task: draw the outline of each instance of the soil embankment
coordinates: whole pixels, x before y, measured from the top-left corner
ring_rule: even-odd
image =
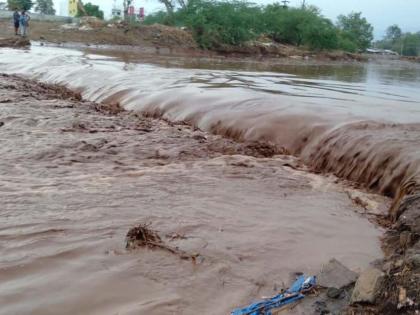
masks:
[[[212,51],[199,49],[192,36],[188,31],[177,28],[160,25],[145,25],[135,26],[123,24],[104,23],[98,20],[85,19],[80,25],[41,21],[32,21],[28,37],[31,40],[66,46],[82,45],[87,46],[105,46],[109,49],[122,49],[117,46],[129,47],[138,53],[183,56],[200,58],[204,57],[213,58],[224,57],[232,60],[246,58],[252,60],[273,59],[273,63],[277,62],[295,64],[309,63],[318,64],[366,62],[366,56],[342,52],[325,52],[315,53],[293,46],[264,41],[258,41],[250,42],[241,46],[224,46]],[[10,37],[14,32],[13,26],[9,20],[0,20],[0,37]]]

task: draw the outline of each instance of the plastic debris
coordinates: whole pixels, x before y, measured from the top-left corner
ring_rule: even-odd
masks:
[[[232,311],[230,315],[272,315],[271,310],[280,308],[293,303],[297,302],[305,297],[304,293],[308,292],[315,288],[316,284],[316,276],[308,276],[303,275],[298,277],[296,281],[291,285],[291,287],[284,292],[273,297],[256,302],[244,308],[239,308]]]

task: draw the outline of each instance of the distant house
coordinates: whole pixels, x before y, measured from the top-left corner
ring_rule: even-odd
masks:
[[[78,14],[78,0],[69,0],[68,3],[68,10],[69,16],[74,17]]]
[[[113,18],[121,18],[122,16],[122,10],[118,8],[114,7],[112,10],[112,13],[111,14]]]
[[[366,53],[370,54],[379,55],[393,55],[397,56],[399,55],[398,53],[391,50],[383,49],[378,49],[370,48],[366,50]]]
[[[7,3],[5,2],[0,2],[0,10],[7,10]]]

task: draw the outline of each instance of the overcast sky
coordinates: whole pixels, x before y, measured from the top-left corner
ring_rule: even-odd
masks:
[[[420,0],[306,0],[306,4],[312,4],[317,6],[321,9],[323,14],[334,21],[339,14],[346,14],[352,11],[361,11],[368,20],[375,28],[375,38],[381,38],[387,27],[392,24],[398,24],[405,31],[415,32],[420,31]],[[135,8],[144,7],[147,14],[165,7],[156,0],[134,0]],[[100,5],[105,12],[105,16],[109,16],[114,3],[114,0],[83,0],[89,2]],[[67,0],[54,0],[58,14],[66,7]],[[271,0],[253,0],[257,3],[266,4],[276,2]],[[303,0],[290,0],[290,5],[300,5]],[[122,0],[115,0],[117,6],[122,4]],[[60,11],[60,3],[62,8]]]

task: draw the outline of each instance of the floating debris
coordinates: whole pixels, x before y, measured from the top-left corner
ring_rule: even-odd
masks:
[[[244,308],[235,309],[230,315],[270,315],[272,314],[271,310],[281,308],[287,305],[292,304],[297,302],[305,297],[304,293],[310,292],[315,289],[316,283],[316,276],[310,276],[301,275],[297,279],[288,290],[271,298],[265,299],[252,304]]]
[[[134,227],[129,230],[126,237],[126,248],[131,250],[139,248],[144,247],[155,249],[155,248],[162,249],[178,256],[182,259],[186,260],[190,260],[195,263],[197,258],[201,256],[198,254],[190,254],[177,248],[166,245],[156,231],[150,229],[150,224],[141,224]]]

